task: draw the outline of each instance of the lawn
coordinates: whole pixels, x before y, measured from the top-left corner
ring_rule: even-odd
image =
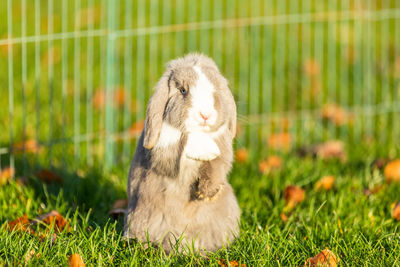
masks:
[[[95,0],[55,1],[2,0],[0,6],[0,172],[15,164],[15,179],[6,179],[8,175],[0,176],[0,266],[19,265],[66,265],[70,256],[77,252],[88,266],[131,265],[213,265],[234,260],[246,265],[299,266],[328,247],[339,259],[341,264],[359,266],[400,265],[400,223],[392,217],[393,206],[400,201],[400,183],[385,182],[383,167],[377,168],[374,161],[400,158],[400,49],[400,5],[396,0],[368,1],[227,0],[215,1],[158,0],[118,1]],[[192,51],[199,51],[213,58],[229,81],[238,109],[238,134],[233,146],[240,151],[229,177],[242,211],[240,236],[232,246],[202,257],[198,255],[165,255],[161,250],[122,240],[123,217],[113,217],[109,212],[115,201],[126,198],[126,180],[137,137],[142,128],[147,102],[168,61]],[[30,221],[53,210],[58,211],[70,225],[61,232],[45,224],[11,232],[8,223],[26,214]],[[345,157],[329,160],[300,155],[298,149],[336,139],[343,140]],[[284,192],[288,185],[295,185],[305,190],[304,200],[289,209]],[[282,165],[268,173],[260,173],[259,163],[272,156],[278,156]],[[334,186],[328,190],[317,190],[317,183],[323,176],[334,176]]]
[[[140,244],[134,242],[128,243],[122,240],[123,220],[110,217],[108,213],[115,200],[125,197],[125,187],[128,165],[116,169],[105,175],[100,171],[93,169],[77,173],[65,173],[60,170],[56,170],[63,178],[62,183],[43,183],[33,175],[29,177],[27,185],[22,185],[16,181],[11,181],[0,187],[1,227],[0,236],[0,259],[2,264],[65,265],[70,254],[79,253],[87,265],[205,265],[217,266],[219,259],[236,260],[249,266],[266,265],[298,266],[304,264],[308,258],[327,248],[336,254],[343,265],[367,265],[371,266],[400,264],[400,222],[392,218],[393,203],[399,201],[400,183],[385,184],[382,171],[376,168],[368,147],[359,146],[352,149],[347,147],[348,157],[345,161],[335,159],[325,160],[297,156],[294,152],[281,154],[283,165],[280,169],[268,174],[260,174],[256,162],[267,155],[250,155],[246,162],[235,163],[229,179],[235,191],[242,211],[240,236],[230,248],[220,250],[203,257],[194,254],[188,255],[165,255],[161,250],[150,247],[146,249]],[[47,233],[47,237],[43,240],[37,236],[24,232],[7,230],[7,222],[25,214],[31,219],[52,210],[58,210],[70,223],[70,231],[65,230],[52,242],[51,227]],[[287,185],[297,185],[305,190],[305,199],[289,212],[285,207],[283,192]],[[328,191],[315,189],[315,184],[322,176],[331,175],[335,177],[334,187]],[[283,212],[289,217],[286,221],[281,218]],[[373,193],[367,194],[367,188]]]

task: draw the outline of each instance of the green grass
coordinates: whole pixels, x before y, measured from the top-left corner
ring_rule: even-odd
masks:
[[[20,186],[14,180],[0,187],[0,223],[2,224],[0,234],[0,263],[16,265],[23,263],[27,254],[33,250],[41,255],[28,261],[33,266],[40,265],[65,265],[70,254],[79,253],[87,265],[150,265],[154,266],[167,265],[217,265],[218,259],[237,260],[250,266],[267,265],[298,266],[325,248],[329,248],[339,257],[343,265],[361,266],[400,265],[400,223],[391,218],[391,204],[399,199],[400,184],[385,185],[381,171],[371,169],[374,158],[369,156],[370,150],[364,147],[348,148],[350,154],[347,162],[314,160],[310,158],[300,158],[291,153],[283,155],[284,165],[281,171],[270,175],[259,175],[256,162],[267,155],[253,155],[248,164],[235,164],[230,179],[238,199],[242,211],[240,236],[230,248],[211,253],[205,258],[194,255],[166,255],[160,250],[151,247],[146,249],[139,243],[127,243],[121,239],[123,219],[115,220],[109,217],[108,212],[115,199],[125,198],[125,185],[128,165],[116,169],[106,176],[99,171],[91,170],[85,173],[84,178],[58,170],[65,180],[62,185],[44,185],[31,175],[28,186]],[[43,242],[38,238],[25,233],[17,232],[10,233],[5,227],[6,221],[12,220],[26,213],[31,219],[55,208],[69,219],[73,231],[59,234],[53,246],[48,239]],[[280,217],[284,207],[283,190],[288,184],[295,184],[306,190],[306,200],[296,207],[286,223]],[[336,179],[333,190],[325,192],[315,191],[314,186],[315,182],[324,175],[334,175]],[[382,189],[378,193],[368,196],[364,195],[363,189],[384,183]]]
[[[14,180],[0,187],[0,265],[20,265],[32,250],[41,255],[28,261],[30,265],[65,265],[69,254],[79,253],[88,265],[216,265],[219,259],[237,260],[250,266],[263,265],[300,266],[307,259],[327,247],[339,256],[343,265],[400,265],[400,223],[391,219],[391,203],[399,200],[400,184],[384,185],[381,191],[368,197],[363,194],[363,189],[383,183],[382,172],[371,169],[371,164],[376,156],[400,158],[399,136],[400,62],[400,5],[396,0],[374,1],[223,0],[219,1],[153,0],[121,1],[110,10],[106,0],[57,1],[2,0],[0,4],[0,42],[11,36],[18,39],[11,49],[3,43],[0,49],[0,168],[6,167],[13,161],[4,150],[25,139],[35,139],[43,147],[39,155],[15,155],[16,176],[29,176],[28,186],[19,186]],[[126,197],[126,179],[135,144],[135,139],[112,140],[113,154],[105,149],[106,133],[123,133],[134,123],[143,119],[147,101],[168,60],[197,50],[212,57],[229,81],[238,106],[238,120],[242,130],[235,143],[235,147],[246,147],[252,152],[248,164],[235,164],[230,177],[242,210],[241,237],[228,249],[223,249],[204,258],[194,255],[164,255],[162,251],[121,240],[123,221],[111,219],[107,213],[115,200]],[[279,172],[270,176],[258,174],[257,162],[273,152],[265,144],[266,137],[283,131],[290,133],[294,145],[307,145],[335,138],[344,140],[349,157],[346,163],[298,158],[293,151],[283,154],[285,167]],[[73,231],[58,235],[55,244],[21,232],[10,233],[5,227],[5,223],[27,213],[30,219],[55,209],[69,219]],[[237,19],[276,16],[284,21],[250,26],[195,29],[139,35],[119,30],[219,20],[233,21]],[[101,34],[90,39],[85,37],[23,42],[19,41],[25,24],[27,36],[46,36],[65,32],[103,30],[112,26],[118,33],[113,49],[107,50],[108,35]],[[294,211],[286,223],[279,218],[285,204],[281,193],[288,184],[297,184],[306,190],[307,198]],[[93,106],[93,97],[109,84],[111,89],[122,88],[126,94],[124,106],[113,107],[111,100],[102,110]],[[328,103],[338,103],[351,117],[351,123],[340,126],[322,121],[320,110]],[[43,184],[32,175],[41,168],[50,168],[63,177],[63,184]],[[313,185],[323,175],[333,175],[337,178],[334,190],[327,192],[316,192]],[[370,10],[376,19],[328,19],[343,12],[356,12]],[[319,70],[314,76],[306,72],[306,63],[314,59]],[[324,13],[323,19],[307,20],[308,13]],[[94,12],[94,22],[87,24],[87,7]],[[111,169],[104,169],[105,155],[112,159]],[[107,19],[112,11],[117,19],[110,25]],[[297,14],[304,14],[306,22],[296,21]],[[107,52],[114,57],[114,62],[107,61]],[[49,51],[53,51],[54,62],[50,62]],[[21,15],[26,1],[26,17]],[[49,11],[47,3],[53,3],[54,9]],[[107,122],[106,110],[112,115]],[[114,76],[106,78],[112,69]],[[75,173],[84,172],[83,178]]]

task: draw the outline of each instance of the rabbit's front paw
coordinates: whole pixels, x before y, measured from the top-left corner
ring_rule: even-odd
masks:
[[[221,191],[222,187],[222,184],[217,185],[216,187],[214,186],[213,185],[210,180],[200,180],[198,186],[198,190],[196,193],[198,199],[202,200],[211,201],[215,200]]]
[[[186,157],[195,160],[206,161],[210,161],[214,159],[220,155],[220,150],[214,140],[204,133],[192,133],[188,135],[188,139],[186,144],[185,151]]]

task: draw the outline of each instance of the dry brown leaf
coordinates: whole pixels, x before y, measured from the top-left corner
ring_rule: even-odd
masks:
[[[320,190],[322,189],[327,191],[328,190],[332,189],[335,181],[335,177],[333,176],[324,176],[315,184],[315,188],[318,190]]]
[[[297,186],[293,185],[290,185],[286,187],[284,191],[284,197],[286,201],[286,205],[285,209],[289,210],[293,208],[305,199],[305,191],[301,188]]]
[[[244,148],[239,148],[236,152],[236,160],[241,163],[243,163],[247,161],[248,159],[248,152],[247,148],[242,147]]]
[[[26,265],[28,265],[29,261],[34,257],[38,258],[42,255],[39,253],[35,253],[37,252],[33,249],[29,251],[25,256],[24,260]]]
[[[369,196],[373,194],[375,194],[379,192],[382,189],[382,185],[379,184],[372,188],[365,188],[363,191],[364,195]]]
[[[76,21],[80,28],[84,28],[92,24],[98,24],[101,19],[102,15],[101,10],[101,6],[90,6],[92,7],[83,8],[78,11],[75,15]]]
[[[343,108],[336,104],[327,104],[323,107],[322,112],[322,117],[323,119],[331,122],[338,126],[341,126],[350,122],[351,122],[351,118]]]
[[[39,171],[34,175],[43,182],[49,183],[53,182],[62,183],[62,179],[60,175],[57,174],[50,170],[43,169]]]
[[[23,231],[27,230],[27,226],[28,227],[30,222],[27,215],[25,213],[24,215],[18,218],[17,219],[7,223],[7,226],[10,231],[13,231],[14,229],[19,231]]]
[[[268,145],[272,148],[275,149],[282,149],[286,150],[290,148],[292,139],[290,134],[286,132],[284,132],[280,133],[272,134],[267,140]]]
[[[136,122],[132,124],[132,125],[128,130],[130,135],[132,135],[136,136],[140,135],[144,128],[145,122],[144,120],[140,120]]]
[[[46,214],[41,215],[37,217],[33,220],[33,224],[42,223],[49,225],[55,228],[58,232],[62,232],[64,229],[68,230],[70,229],[68,221],[58,212],[56,210],[52,210],[52,211]]]
[[[74,253],[76,254],[73,254],[69,257],[68,264],[69,267],[84,267],[86,266],[81,257],[78,253]]]
[[[40,152],[41,147],[35,139],[29,139],[24,142],[18,142],[13,145],[13,149],[14,153],[18,154],[21,153],[36,153]]]
[[[386,182],[390,183],[393,182],[400,182],[400,159],[399,159],[391,161],[387,164],[384,170],[384,174]]]
[[[7,43],[2,45],[0,45],[0,51],[2,55],[7,56],[10,51],[11,46],[15,47],[15,46],[11,41],[7,41]],[[6,40],[8,39],[8,35],[7,34],[3,35],[0,39],[2,40]]]
[[[246,265],[244,264],[240,264],[236,261],[238,260],[233,260],[229,262],[229,263],[228,265],[225,259],[221,259],[218,261],[218,265],[224,267],[246,267]]]
[[[15,173],[15,169],[10,167],[9,167],[2,169],[0,173],[0,186],[4,184],[9,180],[12,178]]]
[[[394,219],[395,219],[399,221],[400,221],[400,202],[398,203],[397,204],[393,209],[393,213],[392,214]]]
[[[288,220],[288,217],[285,213],[281,213],[280,216],[280,217],[284,223],[285,222]]]
[[[325,249],[322,251],[314,257],[307,259],[307,260],[304,266],[317,266],[332,267],[336,267],[338,264],[340,260],[333,252],[328,249]]]
[[[328,141],[322,144],[317,146],[315,150],[317,156],[325,160],[332,159],[336,158],[344,161],[347,157],[344,147],[344,143],[342,141],[338,140],[334,140],[332,141]]]
[[[125,214],[128,203],[128,200],[126,199],[118,199],[120,200],[116,200],[110,210],[109,213],[111,215],[116,219],[121,215],[123,215]]]
[[[59,46],[55,46],[51,48],[44,54],[44,55],[41,60],[42,64],[46,66],[47,67],[50,65],[54,65],[60,62],[61,58],[61,49]]]
[[[315,76],[319,74],[320,72],[320,66],[319,62],[318,62],[314,59],[306,59],[304,63],[304,69],[307,76]]]
[[[264,174],[267,174],[273,171],[278,170],[282,167],[282,159],[278,156],[270,156],[265,160],[260,162],[259,165],[259,171]]]
[[[92,98],[92,101],[93,105],[96,109],[100,109],[100,110],[104,108],[105,106],[106,98],[106,94],[104,90],[100,89],[95,92]]]
[[[391,161],[390,158],[376,158],[371,165],[372,169],[376,169],[381,170]]]

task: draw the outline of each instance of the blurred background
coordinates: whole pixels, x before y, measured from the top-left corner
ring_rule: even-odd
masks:
[[[54,166],[66,169],[97,165],[109,168],[129,163],[133,155],[137,138],[143,128],[146,105],[156,83],[169,60],[197,51],[212,57],[229,81],[238,106],[238,133],[235,148],[245,148],[256,153],[261,150],[281,150],[285,151],[327,140],[339,139],[349,146],[370,143],[373,153],[382,150],[389,151],[399,146],[400,126],[400,2],[395,0],[332,0],[328,1],[306,0],[170,0],[1,0],[0,6],[0,168],[17,165],[17,173],[36,165]]]

